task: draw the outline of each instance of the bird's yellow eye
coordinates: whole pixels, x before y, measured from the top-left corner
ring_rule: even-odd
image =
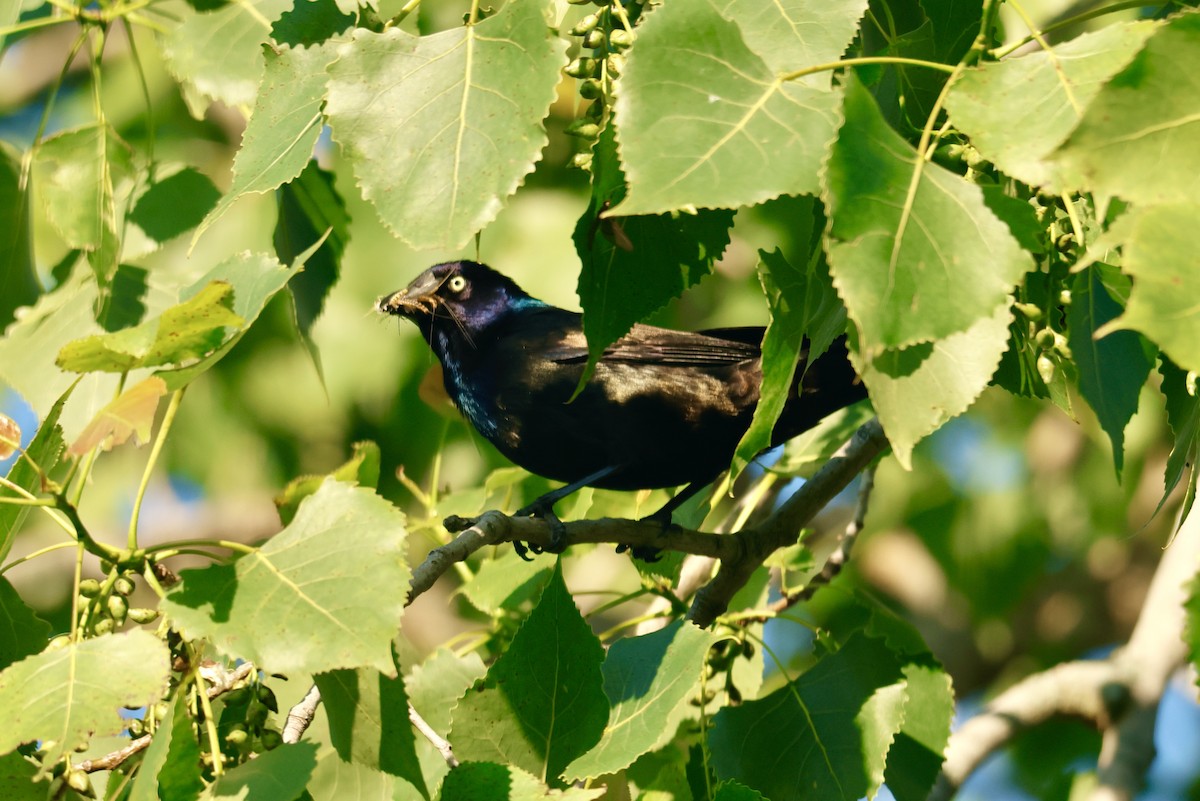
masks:
[[[463,291],[467,285],[467,281],[462,275],[453,275],[447,282],[447,286],[453,293],[459,293]]]

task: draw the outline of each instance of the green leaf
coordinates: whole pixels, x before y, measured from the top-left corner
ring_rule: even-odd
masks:
[[[970,406],[986,387],[1008,345],[1009,302],[1006,298],[990,315],[979,320],[966,331],[932,342],[898,350],[888,350],[873,358],[863,355],[855,348],[851,349],[851,362],[868,387],[870,398],[899,462],[907,469],[911,466],[911,450],[916,443]]]
[[[145,299],[148,288],[148,271],[144,268],[123,264],[118,266],[105,296],[101,299],[102,307],[97,316],[97,320],[109,333],[134,326],[141,322],[146,312]]]
[[[1136,329],[1154,342],[1185,370],[1200,371],[1200,351],[1195,346],[1200,340],[1200,308],[1194,300],[1200,296],[1200,271],[1196,270],[1195,255],[1200,249],[1200,232],[1195,223],[1200,213],[1200,202],[1135,209],[1119,219],[1109,232],[1123,244],[1123,271],[1134,277],[1134,284],[1124,314],[1106,325],[1100,334],[1119,329]]]
[[[208,639],[221,651],[275,672],[321,672],[340,668],[369,667],[388,673],[394,670],[391,648],[406,598],[410,572],[404,560],[404,515],[371,491],[328,480],[319,491],[302,503],[293,522],[259,549],[230,564],[183,571],[182,583],[170,591],[161,608],[187,637]]]
[[[731,479],[771,443],[773,429],[785,406],[799,360],[802,354],[810,361],[821,355],[845,328],[845,311],[832,286],[827,270],[820,259],[810,259],[806,269],[793,267],[778,248],[772,253],[760,249],[758,272],[769,305],[770,319],[762,343],[762,381],[759,401],[749,428],[738,445],[731,470]]]
[[[7,578],[0,576],[0,670],[31,655],[38,653],[45,647],[50,630],[49,624],[38,617],[31,608],[27,606]]]
[[[1160,363],[1160,372],[1162,376],[1161,389],[1166,401],[1167,420],[1173,435],[1172,448],[1167,460],[1164,478],[1164,491],[1155,510],[1156,515],[1186,473],[1190,471],[1190,483],[1185,497],[1190,501],[1194,499],[1197,476],[1196,464],[1200,447],[1200,393],[1189,393],[1186,373],[1169,360],[1164,357]],[[1180,518],[1181,522],[1186,516],[1190,508],[1185,508]]]
[[[350,11],[343,12],[333,0],[297,0],[292,8],[284,12],[272,26],[271,36],[277,43],[294,47],[319,44],[346,32],[355,23],[355,15]]]
[[[490,616],[506,610],[517,611],[525,602],[541,596],[552,572],[544,563],[521,559],[513,550],[507,550],[498,557],[483,563],[472,579],[461,587],[460,591],[476,609]]]
[[[373,489],[377,488],[379,479],[381,455],[378,444],[370,441],[353,443],[353,454],[347,461],[327,475],[338,481]],[[285,526],[292,521],[301,502],[319,490],[326,478],[326,475],[310,475],[293,479],[276,496],[274,500],[282,522]]]
[[[334,187],[334,176],[311,161],[298,178],[279,189],[279,213],[273,239],[276,252],[283,263],[289,264],[303,251],[311,247],[323,237],[324,241],[308,259],[303,270],[288,282],[294,304],[297,326],[306,343],[311,343],[311,329],[322,311],[326,297],[339,278],[342,258],[350,237],[350,220],[341,197]],[[316,355],[315,345],[309,351]]]
[[[572,788],[564,790],[551,790],[534,777],[518,767],[484,762],[469,762],[460,765],[449,772],[443,785],[439,801],[541,801],[548,798],[557,801],[591,801],[601,798],[606,792],[606,788],[586,789]]]
[[[941,769],[955,708],[954,697],[950,677],[941,667],[930,660],[931,664],[909,663],[903,669],[905,683],[903,717],[903,724],[888,752],[885,781],[897,801],[923,801],[928,797]]]
[[[408,716],[408,700],[400,666],[393,653],[392,675],[388,676],[373,670],[341,670],[318,674],[314,678],[328,717],[330,740],[341,759],[404,778],[418,789],[422,797],[429,798],[415,750],[414,729]]]
[[[869,400],[864,400],[836,412],[824,418],[818,425],[785,443],[782,456],[772,469],[785,475],[808,477],[833,456],[852,436],[857,429],[876,414]]]
[[[471,686],[485,675],[486,669],[476,651],[459,658],[449,649],[439,648],[421,664],[415,666],[406,680],[406,687],[411,704],[433,730],[444,734],[451,729],[452,715],[459,701]],[[427,787],[437,787],[449,770],[444,755],[423,737],[417,741],[417,750]]]
[[[951,89],[945,103],[955,126],[968,135],[978,151],[1005,173],[1033,186],[1057,186],[1062,184],[1051,156],[1075,126],[1104,84],[1131,60],[1159,24],[1151,21],[1115,23],[1047,50],[1039,50],[1017,57],[988,62],[966,71]]]
[[[198,225],[219,199],[220,193],[207,176],[190,167],[157,178],[138,199],[128,219],[136,225],[154,242],[164,243]]]
[[[184,386],[215,364],[229,352],[259,316],[269,300],[287,284],[303,267],[311,250],[300,256],[289,266],[284,266],[269,255],[244,252],[230,257],[222,262],[180,293],[181,300],[190,299],[206,289],[211,282],[225,282],[233,286],[233,312],[244,321],[240,329],[228,331],[225,339],[219,348],[195,364],[181,368],[159,371],[159,375],[167,382],[168,388],[173,390]]]
[[[535,164],[548,139],[542,122],[554,98],[567,44],[548,27],[546,4],[537,0],[508,3],[500,12],[477,24],[417,38],[394,28],[379,35],[358,29],[350,43],[339,48],[339,59],[331,67],[326,111],[333,133],[353,167],[364,197],[373,203],[387,227],[415,248],[457,249],[493,219]]]
[[[983,4],[968,0],[920,0],[919,5],[932,25],[935,60],[942,63],[955,64],[965,55],[979,32],[982,16]]]
[[[101,409],[67,450],[72,456],[80,456],[96,448],[109,450],[126,442],[130,436],[136,436],[139,445],[149,442],[151,430],[160,399],[168,392],[162,378],[151,376],[124,391],[115,399]]]
[[[158,727],[134,778],[128,801],[193,801],[205,786],[200,774],[201,753],[192,726],[192,721],[188,713],[186,695],[179,693]]]
[[[738,24],[722,16],[709,0],[676,0],[650,13],[638,28],[638,41],[622,74],[615,107],[619,124],[617,139],[630,187],[627,198],[611,213],[619,215],[654,214],[681,209],[732,208],[760,203],[781,195],[816,193],[818,169],[827,144],[835,136],[838,93],[784,80],[746,44]]]
[[[248,106],[254,103],[264,68],[262,44],[267,41],[271,28],[271,21],[292,5],[291,0],[247,0],[200,13],[188,12],[182,14],[182,20],[161,39],[167,69],[181,83],[184,98],[193,116],[199,119],[203,117],[211,101],[220,101],[232,107]]]
[[[690,708],[688,702],[697,692],[709,649],[720,637],[684,621],[676,621],[660,631],[645,635],[620,639],[610,648],[603,665],[604,691],[610,706],[609,718],[599,744],[566,766],[565,775],[570,780],[588,779],[622,770],[632,764],[639,756],[664,746],[674,735],[680,721]]]
[[[1188,651],[1189,660],[1193,667],[1193,679],[1200,687],[1200,680],[1196,679],[1196,670],[1200,670],[1200,571],[1192,576],[1188,582],[1188,594],[1185,603],[1186,618],[1183,635]]]
[[[244,131],[240,148],[234,158],[232,185],[204,220],[194,236],[196,240],[239,199],[247,194],[269,192],[298,177],[309,162],[322,128],[321,104],[327,79],[326,65],[336,57],[331,46],[324,47],[265,49],[265,65],[253,112]]]
[[[209,355],[225,341],[225,327],[242,328],[245,320],[233,312],[233,286],[224,281],[213,281],[194,296],[165,310],[160,317],[117,332],[91,336],[71,342],[62,348],[56,361],[60,368],[78,373],[98,371],[124,373],[137,368],[180,364]]]
[[[106,125],[92,124],[59,133],[44,140],[35,151],[32,167],[33,185],[42,202],[48,219],[69,247],[92,252],[101,251],[106,261],[92,264],[100,284],[107,283],[116,266],[117,226],[114,187],[130,170],[129,150]]]
[[[762,3],[755,0],[715,0],[714,7],[727,19],[736,23],[749,50],[758,55],[775,73],[787,73],[806,67],[838,60],[853,38],[868,4],[865,0],[831,3],[818,0],[783,0],[777,3]],[[824,71],[799,79],[803,84],[829,89],[832,72]]]
[[[9,26],[15,24],[19,19],[22,9],[23,3],[19,0],[0,0],[0,31]],[[3,32],[0,32],[0,51],[4,47],[6,36]]]
[[[604,349],[629,332],[634,323],[641,321],[708,275],[728,244],[734,212],[724,210],[601,219],[600,214],[607,208],[620,202],[625,194],[625,177],[618,160],[613,130],[607,126],[594,149],[592,202],[575,227],[573,238],[582,266],[577,290],[583,310],[583,324],[591,359],[597,360]]]
[[[46,801],[47,791],[45,785],[34,782],[38,772],[38,766],[18,752],[13,752],[0,757],[0,796],[7,801]]]
[[[405,792],[408,788],[398,791],[395,778],[365,765],[343,761],[331,748],[318,753],[316,767],[306,789],[312,801],[401,801],[409,797]],[[412,789],[412,795],[417,798],[416,791]]]
[[[26,447],[25,453],[14,462],[6,477],[9,482],[35,495],[42,493],[42,475],[48,475],[58,463],[65,445],[61,429],[58,423],[64,404],[71,391],[69,390],[55,403],[42,421],[34,437]],[[15,538],[31,508],[0,503],[0,563],[6,560]],[[7,487],[0,487],[0,497],[14,497],[19,494]]]
[[[996,309],[1024,273],[1033,268],[1032,260],[985,204],[979,187],[922,158],[886,124],[869,92],[852,76],[846,83],[845,122],[827,165],[828,253],[834,283],[859,331],[861,352],[871,355],[964,332]]]
[[[897,657],[881,640],[855,635],[838,651],[824,658],[797,679],[764,698],[718,711],[708,738],[712,762],[719,778],[737,780],[774,801],[815,798],[854,800],[874,794],[882,783],[886,753],[902,723],[901,709],[903,678]]]
[[[1200,135],[1200,93],[1183,77],[1200,71],[1200,13],[1182,13],[1158,29],[1135,58],[1103,87],[1086,110],[1081,121],[1057,153],[1069,187],[1145,204],[1200,200],[1200,186],[1193,177],[1200,172],[1200,149],[1194,146]]]
[[[50,766],[77,747],[86,745],[91,737],[118,734],[125,725],[118,713],[120,707],[135,708],[155,703],[166,690],[170,669],[168,648],[147,631],[133,630],[68,645],[57,650],[40,653],[13,664],[0,673],[0,753],[7,753],[22,744],[40,740],[47,749],[43,763]],[[96,681],[98,676],[120,676],[120,681]]]
[[[609,708],[602,687],[601,668],[604,650],[577,609],[563,581],[560,562],[557,566],[537,606],[521,626],[505,653],[490,667],[483,684],[463,698],[454,712],[451,741],[459,758],[466,760],[496,759],[534,773],[544,782],[555,781],[568,763],[598,743]]]
[[[0,143],[0,215],[6,222],[0,233],[0,331],[13,321],[15,309],[33,304],[43,290],[37,278],[30,239],[30,210],[28,193],[20,189],[20,157],[8,143]],[[0,13],[0,27],[5,26],[4,14]],[[4,39],[0,35],[0,47]]]
[[[218,778],[200,797],[203,801],[293,801],[302,794],[316,766],[316,746],[311,743],[297,743],[282,746],[258,755],[254,760],[248,761],[228,771]]]
[[[1097,338],[1097,330],[1121,314],[1122,306],[1112,299],[1100,280],[1100,268],[1094,265],[1074,277],[1071,289],[1071,302],[1068,313],[1069,345],[1079,372],[1079,390],[1097,415],[1100,424],[1111,440],[1117,477],[1121,476],[1123,465],[1124,428],[1137,410],[1139,395],[1152,366],[1140,336],[1132,331],[1115,331]]]
[[[769,801],[764,796],[740,783],[730,780],[722,782],[717,786],[712,801]]]

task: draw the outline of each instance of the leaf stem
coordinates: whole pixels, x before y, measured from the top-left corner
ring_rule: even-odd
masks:
[[[37,497],[24,488],[12,482],[6,478],[0,477],[0,486],[8,489],[20,495],[21,499],[9,498],[0,498],[0,503],[15,503],[19,500],[26,501],[41,501]],[[51,501],[47,503],[33,503],[19,504],[39,507],[45,509],[46,513],[67,533],[73,535],[69,521],[59,514],[55,503]]]
[[[952,74],[956,67],[942,63],[903,57],[879,56],[857,57],[815,65],[781,75],[779,80],[784,82],[798,79],[813,74],[847,67],[873,64],[918,66]]]
[[[44,547],[12,561],[0,567],[0,575],[2,575],[12,568],[43,555],[58,550],[70,547],[74,547],[78,544],[74,540],[69,541],[61,541],[52,545]]]
[[[1141,0],[1123,0],[1114,4],[1094,9],[1056,21],[1044,27],[1039,31],[1042,36],[1062,28],[1098,17],[1117,12],[1131,9],[1145,7],[1152,4]],[[1024,46],[1037,39],[1036,35],[1032,34],[1013,43],[995,51],[993,55],[998,59],[1002,59]]]
[[[66,516],[74,530],[74,535],[77,541],[89,552],[101,558],[116,562],[121,553],[117,550],[94,539],[81,520],[75,507],[63,494],[56,494],[54,497],[56,508]]]
[[[194,648],[188,647],[188,653],[190,670],[192,674],[198,702],[203,713],[205,720],[205,727],[211,752],[214,775],[219,778],[223,773],[222,752],[220,746],[220,741],[212,709],[204,679],[199,672],[200,655]]]
[[[13,34],[48,26],[56,24],[68,22],[73,20],[73,16],[46,16],[38,18],[0,27],[0,37],[6,37]]]
[[[159,456],[181,402],[186,386],[173,392],[150,453],[135,497],[128,530],[127,545],[130,550],[136,550],[138,546],[137,539],[137,532],[141,508],[155,464]]]
[[[182,547],[197,546],[220,547],[246,554],[252,554],[257,552],[257,548],[242,543],[226,540],[197,538],[168,542],[150,546],[145,549],[147,554],[157,554],[168,550]]]
[[[85,550],[82,543],[76,542],[77,550],[73,574],[73,588],[71,608],[71,622],[70,639],[77,643],[80,639],[81,629],[79,625],[79,606],[80,594],[79,590],[82,577],[82,566]]]
[[[420,6],[421,0],[409,0],[384,26],[384,30],[398,26],[415,10]]]

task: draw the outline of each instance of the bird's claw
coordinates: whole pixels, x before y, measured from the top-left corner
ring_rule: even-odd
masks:
[[[548,524],[551,530],[551,536],[549,544],[544,547],[533,543],[526,544],[514,541],[514,548],[519,556],[526,561],[532,561],[527,555],[530,551],[534,554],[547,553],[560,554],[564,552],[567,546],[565,524],[558,518],[554,512],[552,503],[544,503],[540,499],[517,511],[514,516],[526,516],[539,518]]]

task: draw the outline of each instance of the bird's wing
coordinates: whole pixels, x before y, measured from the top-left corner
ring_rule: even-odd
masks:
[[[630,333],[605,349],[601,360],[607,363],[651,364],[688,366],[736,364],[760,356],[759,344],[764,330],[760,327],[715,329],[699,332],[683,332],[643,325],[635,325]],[[587,360],[588,352],[582,331],[575,331],[564,337],[560,344],[550,349],[545,356],[552,361],[562,364],[582,363]]]

